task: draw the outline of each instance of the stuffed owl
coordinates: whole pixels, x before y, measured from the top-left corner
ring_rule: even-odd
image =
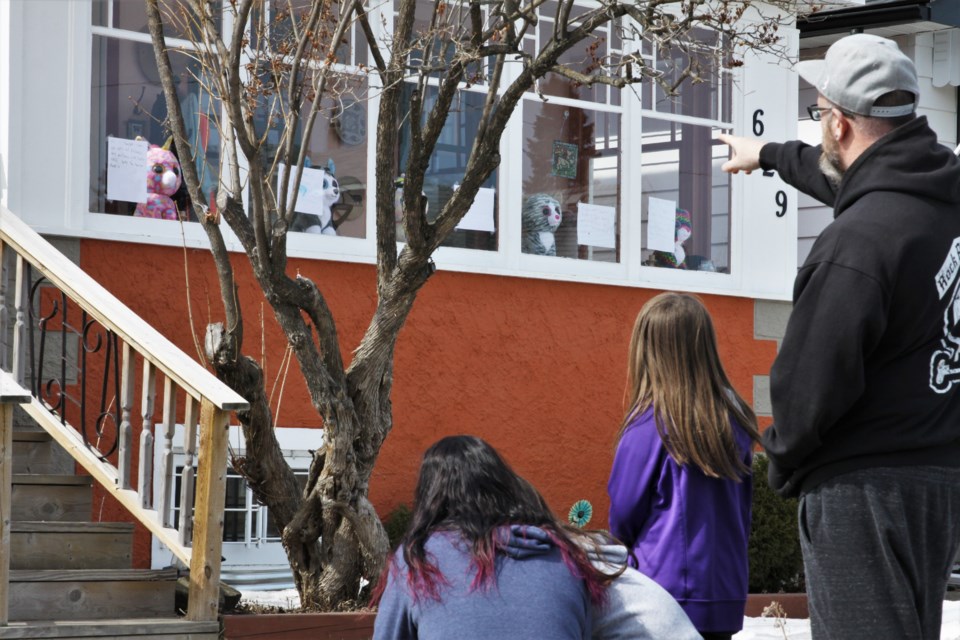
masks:
[[[179,220],[179,215],[176,206],[171,196],[175,195],[181,184],[180,165],[174,153],[166,146],[151,145],[147,153],[147,201],[137,205],[134,216],[170,220]]]
[[[531,254],[556,256],[556,244],[554,234],[562,220],[562,213],[560,203],[550,195],[542,193],[538,193],[527,198],[522,209],[522,252]]]

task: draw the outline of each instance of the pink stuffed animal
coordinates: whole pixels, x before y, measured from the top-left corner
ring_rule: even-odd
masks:
[[[181,184],[180,165],[174,154],[167,148],[155,145],[151,145],[147,153],[147,201],[137,205],[134,216],[172,220],[178,220],[179,216],[176,206],[171,196],[176,193]]]

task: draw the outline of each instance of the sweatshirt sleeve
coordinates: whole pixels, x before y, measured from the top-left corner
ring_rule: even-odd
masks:
[[[387,580],[387,584],[380,600],[374,625],[373,640],[415,640],[418,636],[411,609],[411,598],[408,592],[396,579],[397,571],[390,570]]]
[[[618,444],[608,484],[608,492],[610,500],[609,523],[610,532],[629,548],[633,547],[649,515],[655,497],[662,459],[666,454],[652,417],[628,428]]]
[[[771,395],[774,423],[763,435],[763,445],[770,459],[769,472],[771,486],[783,496],[798,495],[800,487],[794,473],[814,451],[820,447],[830,429],[843,428],[837,423],[860,397],[865,390],[865,362],[882,337],[886,324],[886,302],[881,283],[857,269],[825,261],[805,267],[798,275],[795,301],[781,349],[771,370]]]
[[[787,184],[831,207],[836,197],[836,187],[822,172],[819,167],[819,161],[822,151],[821,145],[811,146],[799,141],[792,141],[785,143],[768,143],[762,147],[760,154],[760,165],[763,170],[776,170]]]

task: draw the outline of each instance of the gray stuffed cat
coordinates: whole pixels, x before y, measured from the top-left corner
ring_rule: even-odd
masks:
[[[562,212],[559,202],[550,195],[543,193],[538,193],[527,198],[522,209],[522,252],[531,254],[556,256],[556,245],[554,233],[562,221]]]

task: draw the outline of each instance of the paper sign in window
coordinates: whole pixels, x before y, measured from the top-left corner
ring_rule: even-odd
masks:
[[[457,230],[469,230],[491,232],[495,231],[494,211],[496,190],[493,188],[480,188],[470,208],[457,225]]]
[[[147,199],[147,173],[148,167],[147,154],[149,144],[145,141],[130,140],[113,137],[108,137],[107,192],[107,200],[141,203],[145,203]]]
[[[616,249],[616,209],[610,206],[581,203],[577,204],[577,236],[579,245]]]
[[[646,249],[672,252],[675,248],[676,230],[676,202],[657,198],[650,197],[648,201],[647,237]]]
[[[326,215],[328,207],[324,200],[325,180],[329,180],[329,173],[325,170],[321,169],[303,168],[301,182],[299,187],[295,211],[305,213],[319,215]],[[281,163],[278,167],[278,186],[282,184],[287,167]],[[290,175],[287,197],[289,201],[292,197],[295,172]]]

